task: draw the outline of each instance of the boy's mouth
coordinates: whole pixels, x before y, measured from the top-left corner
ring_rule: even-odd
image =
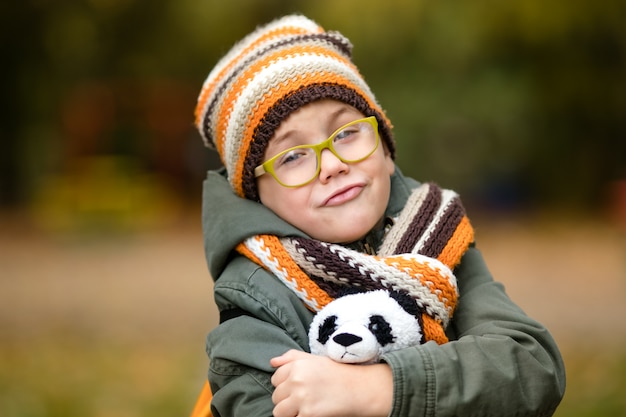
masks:
[[[335,206],[343,204],[354,199],[359,196],[364,187],[362,184],[352,184],[352,185],[342,188],[332,194],[323,202],[322,206],[327,207]]]

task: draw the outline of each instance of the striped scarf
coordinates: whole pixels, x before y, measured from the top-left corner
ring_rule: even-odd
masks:
[[[237,247],[237,251],[273,273],[291,289],[312,311],[317,312],[347,288],[356,287],[367,290],[386,289],[404,291],[414,298],[422,313],[425,339],[443,343],[448,342],[444,331],[453,314],[458,298],[456,279],[452,271],[474,239],[473,230],[457,193],[428,183],[413,190],[404,208],[388,230],[376,255],[370,255],[336,244],[300,237],[280,237],[272,235],[259,235],[248,238]]]

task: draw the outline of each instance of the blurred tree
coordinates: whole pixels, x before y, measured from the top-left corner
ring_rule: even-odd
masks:
[[[626,4],[618,0],[609,0],[601,2],[569,1],[543,2],[534,0],[496,8],[497,19],[493,19],[483,26],[489,40],[487,46],[499,60],[515,66],[525,73],[531,82],[528,86],[530,95],[528,105],[532,151],[524,176],[528,177],[539,201],[544,204],[557,203],[562,206],[596,208],[603,203],[608,187],[613,181],[626,178],[626,95],[626,25]]]
[[[22,180],[23,162],[18,156],[24,145],[18,141],[21,132],[28,123],[41,117],[41,102],[47,99],[46,93],[37,89],[43,81],[40,76],[33,76],[33,70],[42,54],[42,45],[38,43],[41,33],[42,15],[17,2],[3,2],[0,6],[0,52],[4,58],[0,70],[0,91],[2,95],[0,102],[0,144],[2,148],[0,155],[0,207],[15,204],[22,199]],[[32,94],[25,94],[28,90]]]
[[[382,2],[371,0],[316,1],[262,0],[176,0],[28,0],[0,5],[1,49],[7,59],[0,69],[3,98],[0,133],[4,147],[0,157],[0,206],[27,202],[43,176],[61,170],[77,144],[68,127],[94,130],[82,146],[96,154],[119,154],[134,157],[147,169],[168,174],[182,191],[195,196],[205,168],[217,165],[214,154],[203,150],[192,124],[196,93],[215,61],[252,28],[285,13],[303,12],[330,29],[341,31],[354,42],[354,59],[394,123],[400,148],[399,164],[409,174],[424,180],[435,180],[497,206],[516,207],[527,202],[587,208],[596,207],[607,184],[625,176],[626,132],[625,104],[626,37],[624,4],[618,0],[595,2],[557,0],[547,4],[539,0],[496,3],[486,0],[448,2],[397,0]]]

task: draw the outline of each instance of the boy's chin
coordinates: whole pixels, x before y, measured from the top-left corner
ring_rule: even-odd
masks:
[[[346,244],[356,242],[364,238],[377,224],[373,224],[369,228],[367,223],[361,222],[354,218],[343,221],[337,223],[336,227],[330,227],[324,230],[318,229],[309,234],[309,235],[318,240],[331,243]]]

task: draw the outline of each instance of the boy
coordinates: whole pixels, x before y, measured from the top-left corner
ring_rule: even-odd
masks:
[[[341,34],[327,31],[303,16],[286,16],[254,31],[232,48],[207,77],[198,101],[195,121],[207,145],[217,150],[226,168],[208,174],[203,194],[203,223],[206,256],[214,283],[215,300],[220,310],[220,324],[206,339],[210,361],[209,380],[213,393],[211,408],[215,416],[298,416],[551,415],[562,398],[565,383],[564,368],[558,349],[545,327],[524,315],[492,278],[473,242],[473,231],[456,193],[404,177],[394,163],[395,148],[389,120],[350,59],[351,45]],[[341,364],[308,353],[307,332],[314,314],[346,287],[393,288],[408,293],[424,309],[426,344],[384,355],[380,364],[360,366]],[[419,279],[434,269],[438,272],[423,286]]]

